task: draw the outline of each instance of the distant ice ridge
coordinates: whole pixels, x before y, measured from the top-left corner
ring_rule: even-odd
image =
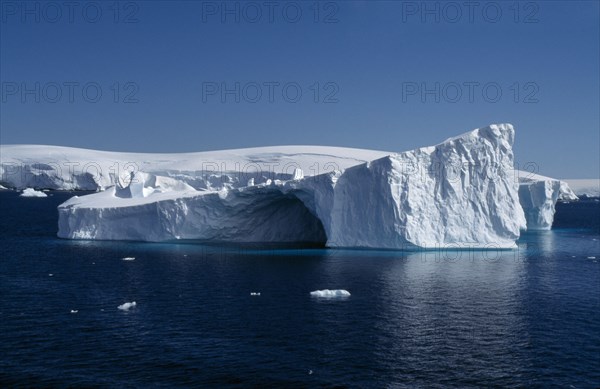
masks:
[[[47,194],[41,191],[36,191],[36,190],[32,188],[28,188],[24,190],[20,196],[23,197],[47,197]]]
[[[588,197],[600,197],[600,179],[565,179],[564,181],[566,182],[577,196]]]
[[[314,297],[329,298],[344,297],[348,297],[352,295],[346,290],[342,289],[332,290],[326,289],[324,290],[318,290],[310,292],[310,295]]]

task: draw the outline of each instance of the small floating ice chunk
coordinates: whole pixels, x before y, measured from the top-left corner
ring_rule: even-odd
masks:
[[[123,258],[122,259],[122,260],[127,261],[131,261],[135,260],[135,257],[125,257]]]
[[[346,290],[341,289],[333,290],[326,289],[324,290],[318,290],[310,292],[310,295],[314,297],[332,298],[341,297],[349,297],[351,294]]]
[[[78,310],[71,310],[70,313],[73,314],[78,313]]]
[[[253,296],[259,296],[262,294],[259,292],[251,292],[250,295]]]
[[[52,277],[53,275],[53,273],[49,273],[48,276]]]
[[[23,197],[47,197],[47,194],[41,191],[36,191],[35,189],[31,188],[26,188],[21,194],[20,196]]]
[[[135,307],[136,306],[136,302],[134,301],[132,302],[127,302],[123,304],[118,306],[118,309],[122,310],[127,311],[131,308]]]
[[[590,259],[593,260],[597,258],[594,256],[588,256],[587,259]]]

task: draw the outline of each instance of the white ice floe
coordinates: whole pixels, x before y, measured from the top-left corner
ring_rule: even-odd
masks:
[[[47,197],[47,194],[41,191],[36,191],[35,189],[31,188],[25,188],[20,196],[23,197]]]
[[[69,312],[73,314],[78,313],[78,310],[72,310]]]
[[[259,292],[251,292],[250,295],[253,296],[259,296],[262,294]]]
[[[594,256],[588,256],[587,259],[592,259],[593,260],[597,258]]]
[[[348,291],[343,289],[339,289],[333,290],[326,289],[324,290],[318,290],[310,292],[310,295],[314,297],[332,298],[341,297],[348,297],[351,295]]]
[[[127,302],[123,304],[118,306],[117,308],[120,310],[128,311],[130,309],[136,306],[137,305],[135,301],[131,302]]]
[[[125,257],[121,259],[124,261],[131,261],[135,260],[135,257]]]

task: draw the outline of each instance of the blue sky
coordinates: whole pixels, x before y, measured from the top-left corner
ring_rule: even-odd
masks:
[[[439,142],[451,136],[492,123],[513,122],[517,130],[515,150],[517,164],[536,163],[540,173],[563,178],[591,178],[599,176],[600,124],[600,10],[598,1],[467,2],[357,1],[238,2],[184,1],[95,1],[53,2],[1,0],[0,73],[2,88],[0,142],[4,144],[26,143],[62,145],[121,151],[173,152],[290,144],[315,144],[401,151]]]

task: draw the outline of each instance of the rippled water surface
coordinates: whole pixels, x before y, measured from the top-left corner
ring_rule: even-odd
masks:
[[[69,241],[56,239],[56,206],[73,194],[55,192],[48,198],[21,198],[12,192],[0,192],[0,384],[35,386],[270,386],[418,387],[455,386],[596,387],[600,385],[600,203],[591,201],[558,205],[557,230],[523,234],[518,250],[495,252],[465,251],[409,252],[204,246],[192,244],[157,244]],[[324,288],[350,290],[351,298],[328,300],[311,297],[308,292]],[[132,300],[138,304],[127,312],[116,307]]]

